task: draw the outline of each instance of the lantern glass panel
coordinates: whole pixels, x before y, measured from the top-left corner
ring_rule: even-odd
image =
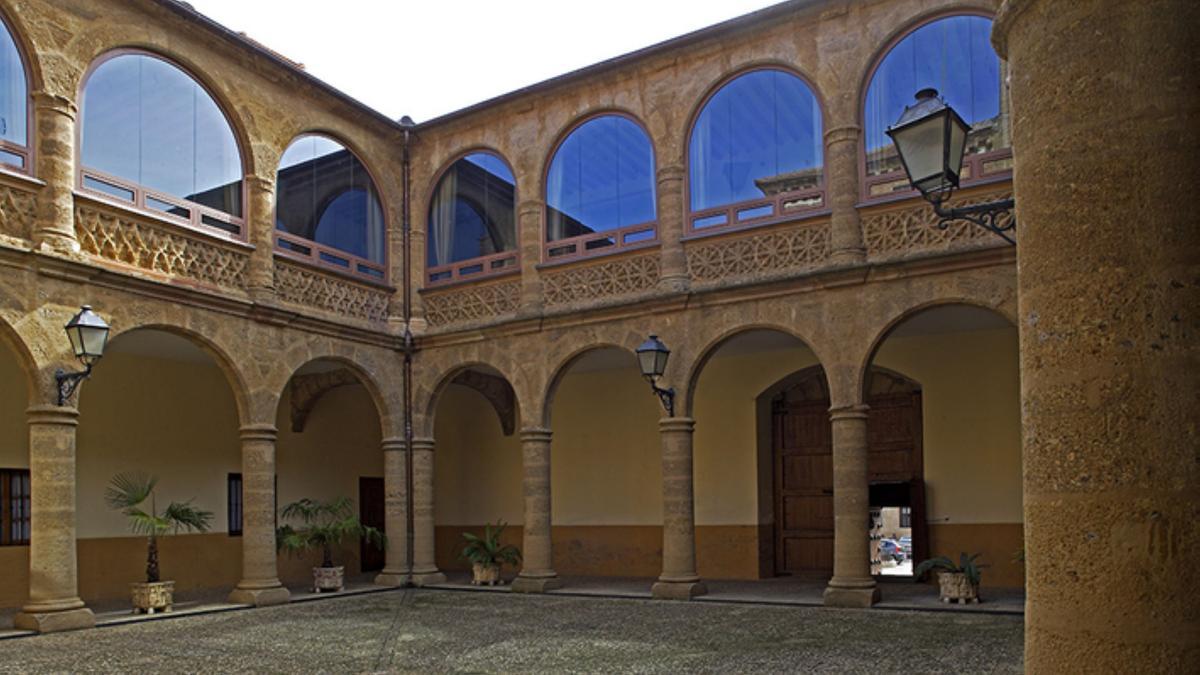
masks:
[[[90,365],[101,357],[105,347],[109,329],[89,326],[82,326],[77,329],[79,333],[83,349],[83,353],[80,355],[84,362]]]
[[[82,335],[82,328],[78,326],[68,326],[66,331],[72,346],[73,352],[76,358],[82,358],[84,354],[84,347]]]
[[[637,354],[641,371],[643,375],[648,377],[656,375],[655,368],[657,351],[639,351]]]
[[[934,115],[896,131],[894,137],[912,183],[921,189],[925,185],[940,183],[944,168],[945,115]]]

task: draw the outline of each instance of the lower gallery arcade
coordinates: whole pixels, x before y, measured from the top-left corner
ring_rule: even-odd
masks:
[[[436,572],[466,569],[458,555],[464,531],[479,531],[487,523],[506,522],[505,539],[524,548],[526,570],[537,564],[554,576],[658,577],[664,571],[664,467],[658,403],[647,390],[629,346],[609,342],[571,354],[532,399],[524,382],[514,387],[499,370],[478,361],[454,369],[429,396],[431,437],[417,439],[414,448],[432,457],[432,471],[424,471],[416,451],[416,499],[432,489],[432,528],[416,504],[416,582],[440,580]],[[893,325],[873,349],[864,390],[867,404],[868,476],[871,506],[905,508],[916,557],[978,551],[991,566],[984,581],[990,587],[1020,587],[1025,580],[1016,556],[1022,548],[1017,330],[1001,314],[974,306],[948,304],[910,313]],[[240,493],[242,457],[236,397],[224,370],[206,348],[185,334],[147,326],[118,334],[78,398],[75,500],[78,589],[84,603],[123,599],[145,565],[145,539],[130,534],[121,515],[104,506],[104,487],[118,471],[141,470],[159,477],[158,499],[191,501],[214,514],[211,532],[164,537],[160,555],[164,576],[175,580],[177,592],[229,590],[243,578]],[[691,397],[680,398],[695,421],[692,442],[695,571],[701,578],[751,580],[791,574],[823,582],[834,572],[834,450],[829,383],[819,358],[800,338],[781,329],[749,326],[730,331],[695,362]],[[385,507],[383,434],[380,413],[358,370],[332,360],[315,359],[297,368],[277,398],[276,508],[305,496],[320,499],[348,496],[365,522],[402,524],[402,506]],[[0,462],[10,491],[29,464],[29,429],[21,387],[0,389]],[[29,599],[29,546],[0,546],[0,605],[14,611]],[[529,468],[531,446],[547,449],[549,509],[539,522],[525,499],[539,485]],[[354,542],[336,554],[352,576],[384,569],[386,555]],[[304,588],[316,559],[277,556],[278,577],[287,587]],[[0,380],[19,383],[24,377],[15,352],[0,351]],[[525,529],[528,522],[549,523],[549,560],[537,561],[541,548]],[[541,398],[545,409],[534,423],[519,402]],[[12,492],[7,493],[9,521],[21,519]]]

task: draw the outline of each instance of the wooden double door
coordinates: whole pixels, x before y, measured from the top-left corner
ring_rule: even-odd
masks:
[[[834,530],[832,432],[829,409],[830,403],[822,371],[802,372],[795,385],[784,390],[772,403],[772,440],[775,574],[828,577],[833,569]],[[924,523],[921,439],[921,395],[918,385],[885,370],[871,371],[868,402],[868,480],[875,486],[906,485],[905,490],[871,489],[872,494],[908,495],[906,504],[886,504],[911,507],[913,523]],[[924,529],[914,533],[914,548],[922,551],[924,547]],[[864,519],[862,534],[867,539],[869,523]]]

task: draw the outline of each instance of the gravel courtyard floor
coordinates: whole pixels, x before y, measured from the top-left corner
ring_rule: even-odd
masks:
[[[0,641],[0,672],[637,672],[1019,672],[1022,666],[1022,617],[923,612],[661,602],[657,601],[413,590],[395,591],[274,607],[159,620],[83,631]]]

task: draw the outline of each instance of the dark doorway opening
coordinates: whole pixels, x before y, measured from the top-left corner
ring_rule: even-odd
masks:
[[[375,477],[359,477],[359,492],[360,520],[363,525],[375,528],[381,531],[385,531],[385,495],[383,478]],[[361,568],[363,572],[382,570],[385,564],[385,552],[380,548],[369,544],[365,539],[360,543]]]

